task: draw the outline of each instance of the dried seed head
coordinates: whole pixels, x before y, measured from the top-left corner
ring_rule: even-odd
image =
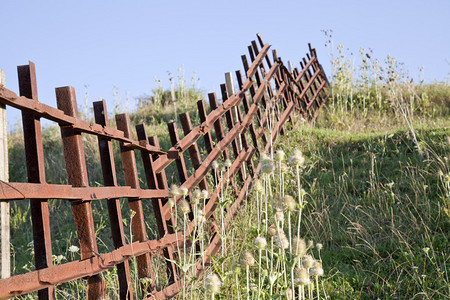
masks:
[[[188,189],[186,187],[182,187],[181,186],[180,191],[183,196],[186,196],[188,193]]]
[[[200,190],[197,189],[193,191],[191,199],[192,204],[198,204],[201,197],[201,193]]]
[[[232,165],[232,163],[230,159],[227,159],[224,164],[226,168],[230,168]]]
[[[312,276],[323,276],[324,272],[323,268],[322,267],[322,263],[320,261],[316,261],[313,267],[309,270],[309,274]]]
[[[205,280],[205,284],[206,290],[209,294],[216,294],[220,292],[221,282],[218,276],[214,273],[215,274],[208,275]]]
[[[274,169],[274,165],[273,165],[271,160],[270,159],[266,159],[262,161],[261,166],[261,172],[265,174],[267,174],[271,173]]]
[[[284,214],[282,210],[283,209],[277,208],[276,208],[275,212],[274,217],[277,222],[284,222]]]
[[[71,245],[68,249],[69,252],[74,253],[78,252],[79,251],[79,247],[75,245]]]
[[[303,166],[305,159],[301,151],[299,150],[294,150],[293,154],[290,158],[289,160],[290,164],[294,165],[295,166]]]
[[[182,200],[179,205],[178,207],[181,213],[184,214],[188,214],[191,210],[190,211],[190,206],[188,202],[186,200]]]
[[[274,241],[277,247],[282,249],[286,249],[289,248],[289,241],[286,236],[283,230],[281,228],[276,235],[275,233],[274,240]]]
[[[169,207],[172,208],[175,206],[175,201],[173,199],[169,199],[168,202]]]
[[[283,150],[277,150],[275,154],[275,160],[279,162],[283,161],[285,157],[285,154]]]
[[[213,161],[212,164],[211,163],[213,169],[217,170],[219,167],[219,165],[217,161]]]
[[[240,263],[245,266],[253,266],[255,264],[255,260],[253,256],[249,251],[244,251],[240,257]]]
[[[277,232],[277,228],[275,224],[272,224],[268,229],[267,234],[270,237],[276,236],[275,235]]]
[[[302,260],[302,264],[304,268],[309,269],[314,266],[315,262],[315,260],[312,256],[307,254],[307,255],[304,256]]]
[[[306,245],[305,240],[299,237],[294,237],[293,241],[292,242],[292,254],[297,257],[302,257],[305,255],[306,251]]]
[[[289,170],[286,164],[282,162],[280,166],[280,169],[282,173],[287,173]]]
[[[287,195],[283,197],[282,202],[283,200],[283,205],[285,209],[292,212],[293,211],[295,211],[297,204],[295,200],[292,196],[288,195]]]
[[[202,210],[199,210],[197,213],[196,219],[196,223],[198,224],[202,224],[205,223],[206,220],[205,215]]]
[[[255,191],[260,193],[263,192],[263,187],[261,181],[258,179],[256,179],[253,184],[253,188]]]
[[[318,244],[317,242],[316,247],[319,251],[323,248],[323,244],[319,243]]]
[[[255,283],[251,282],[249,286],[251,291],[255,292],[258,291],[258,287]]]
[[[265,160],[270,158],[268,154],[263,152],[260,156],[260,160],[261,162]]]
[[[293,290],[290,288],[288,288],[285,292],[285,296],[287,300],[291,300],[295,298],[292,297],[294,296],[293,294]]]
[[[179,191],[178,186],[174,184],[172,184],[170,190],[170,195],[171,197],[175,197],[179,195],[180,194]]]
[[[255,245],[257,249],[261,250],[265,249],[265,248],[267,244],[267,242],[265,238],[263,237],[257,237],[255,240]]]
[[[238,276],[241,272],[241,265],[237,263],[234,263],[232,266],[232,270],[234,274],[238,274]]]
[[[304,268],[299,269],[297,268],[294,273],[294,280],[296,285],[307,285],[311,283],[310,276],[309,278],[308,271]]]
[[[206,199],[209,197],[209,193],[208,191],[204,189],[204,190],[201,191],[201,198]]]

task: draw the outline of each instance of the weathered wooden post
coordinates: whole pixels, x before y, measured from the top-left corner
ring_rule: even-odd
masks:
[[[9,200],[5,200],[0,202],[0,229],[1,233],[0,244],[0,278],[6,278],[10,277],[10,207]],[[6,105],[0,103],[0,180],[8,182],[8,159],[7,136]],[[0,87],[4,87],[5,83],[5,77],[4,73],[0,68]]]

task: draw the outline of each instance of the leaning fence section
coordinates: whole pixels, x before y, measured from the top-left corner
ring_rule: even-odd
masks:
[[[286,131],[288,121],[294,126],[302,119],[315,120],[322,106],[329,100],[327,79],[318,61],[315,49],[309,47],[309,53],[291,73],[276,52],[258,36],[248,48],[249,54],[241,57],[244,69],[235,73],[237,89],[234,85],[231,72],[226,74],[226,83],[221,85],[221,102],[215,93],[208,94],[209,111],[205,101],[199,100],[197,104],[200,125],[194,127],[188,112],[180,115],[180,125],[174,122],[167,124],[172,146],[168,151],[162,151],[157,137],[147,132],[145,124],[137,124],[134,129],[138,140],[133,139],[133,130],[128,114],[115,115],[116,126],[111,126],[105,101],[94,102],[94,124],[79,119],[74,88],[66,87],[56,89],[57,109],[39,102],[37,90],[35,64],[18,66],[19,94],[0,86],[0,103],[21,110],[22,114],[28,183],[0,181],[0,201],[18,201],[30,199],[35,262],[36,270],[0,280],[0,299],[38,291],[38,299],[55,299],[55,285],[81,278],[86,278],[88,299],[99,299],[105,295],[105,283],[100,274],[108,269],[117,268],[120,299],[132,299],[134,295],[130,267],[130,258],[136,258],[137,271],[149,298],[168,299],[178,294],[184,284],[181,270],[175,263],[185,245],[196,247],[206,261],[199,259],[186,275],[197,277],[221,247],[220,231],[229,224],[242,202],[248,195],[252,181],[259,174],[260,164],[255,165],[255,154],[271,151],[278,136]],[[53,265],[49,204],[49,199],[62,199],[70,202],[82,259],[58,265]],[[68,184],[47,184],[46,177],[40,118],[56,122],[60,128]],[[192,192],[197,188],[208,191],[205,201],[204,214],[210,225],[207,243],[191,245],[185,237],[195,233],[196,223],[192,214],[188,214],[188,223],[184,231],[178,228],[173,208],[184,198],[191,202]],[[216,173],[213,162],[219,159],[230,160],[231,164],[224,176],[234,194],[235,201],[227,206],[224,219],[218,222],[215,211],[223,185],[208,185],[207,175]],[[115,250],[99,254],[92,210],[93,201],[106,201]],[[97,136],[104,186],[89,187],[82,135],[88,134]],[[132,243],[125,240],[120,198],[126,198],[132,216]],[[187,192],[186,196],[170,194],[167,167],[176,163],[178,180]],[[154,256],[163,256],[168,283],[162,287],[155,286]],[[120,142],[120,155],[125,181],[125,186],[118,186],[111,141]],[[149,241],[144,222],[150,217],[156,220],[158,239]],[[141,159],[146,173],[140,179],[136,163],[136,159]],[[188,156],[194,169],[190,176],[186,166],[184,151]],[[152,206],[152,216],[145,215],[143,207]],[[204,149],[199,149],[198,139],[203,139]],[[146,188],[140,188],[139,180],[146,182]]]

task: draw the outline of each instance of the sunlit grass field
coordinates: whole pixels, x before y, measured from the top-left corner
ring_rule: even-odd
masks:
[[[317,122],[301,122],[295,127],[288,123],[286,134],[280,137],[271,152],[256,158],[255,163],[262,162],[263,170],[233,222],[222,233],[223,247],[201,278],[186,278],[187,284],[179,299],[448,299],[450,295],[449,268],[450,256],[450,86],[445,82],[426,84],[422,81],[413,82],[391,56],[381,63],[372,58],[373,54],[361,49],[361,63],[354,68],[342,48],[338,46],[338,55],[332,56],[333,72],[330,78],[332,99],[320,114]],[[160,88],[154,91],[154,97],[140,103],[140,108],[130,116],[133,121],[147,123],[151,132],[158,135],[164,150],[170,146],[165,123],[175,118],[175,112],[189,111],[195,116],[195,103],[202,95],[201,91],[184,83],[176,86],[177,97],[183,101],[171,103],[169,93]],[[62,201],[50,200],[53,249],[56,264],[78,259],[77,240],[69,203]],[[18,274],[34,269],[30,213],[27,201],[12,202],[11,225],[14,260],[13,271]],[[54,167],[64,165],[58,127],[49,127],[44,130],[44,149],[47,165],[47,179],[57,183],[65,183],[64,169]],[[9,135],[11,181],[26,181],[23,148],[23,136],[19,130]],[[100,252],[113,250],[105,202],[98,201],[93,204]],[[91,185],[102,184],[96,138],[84,138],[88,169]],[[79,280],[57,287],[58,297],[66,299],[85,298],[85,282]],[[113,270],[103,273],[111,300],[118,297],[117,274]],[[230,189],[225,188],[216,211],[220,223],[223,208],[234,200]],[[155,260],[158,289],[167,284],[163,260]],[[196,253],[188,247],[177,263],[187,271]],[[156,227],[149,204],[147,212],[149,238],[156,237]],[[133,272],[135,296],[145,296],[135,272]],[[124,223],[130,242],[129,227],[132,216],[123,208]],[[195,213],[201,228],[207,227],[201,217],[202,203],[201,199]],[[178,215],[178,228],[183,226],[183,209],[174,207]],[[208,243],[206,230],[196,235],[199,242]],[[221,160],[216,167],[224,174],[228,167]],[[210,183],[227,185],[226,181],[210,177]],[[116,165],[120,182],[121,165],[117,158]],[[176,176],[167,179],[177,185]]]

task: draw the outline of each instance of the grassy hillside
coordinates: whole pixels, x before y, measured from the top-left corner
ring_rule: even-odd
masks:
[[[260,159],[272,168],[260,178],[265,186],[258,195],[253,188],[250,198],[225,233],[226,251],[217,256],[207,274],[217,273],[221,286],[212,296],[219,299],[253,298],[263,299],[289,298],[293,278],[296,283],[307,253],[322,263],[324,275],[310,278],[320,286],[305,285],[305,295],[330,299],[445,299],[450,296],[448,270],[450,251],[450,89],[447,83],[426,84],[413,82],[396,68],[396,61],[389,57],[382,69],[362,51],[361,56],[369,58],[355,70],[351,68],[343,54],[333,61],[335,68],[332,78],[332,99],[315,124],[305,123],[289,130],[275,145],[275,150],[283,150],[286,154],[282,161],[286,165],[280,169],[275,155]],[[175,117],[175,106],[169,100],[169,93],[157,88],[152,98],[141,101],[140,108],[131,114],[132,123],[146,122],[150,134],[157,134],[165,150],[170,146],[166,123]],[[33,269],[32,239],[31,224],[29,207],[26,201],[12,202],[11,225],[15,275]],[[53,249],[56,264],[80,258],[78,252],[69,250],[77,241],[68,201],[50,200]],[[59,128],[49,127],[43,131],[47,179],[55,183],[66,183]],[[26,181],[22,133],[18,131],[9,135],[11,181]],[[101,201],[96,201],[93,208],[100,252],[112,250],[106,205]],[[84,137],[90,185],[102,185],[96,138]],[[195,102],[202,95],[197,89],[177,86],[177,98],[185,100],[176,104],[177,112],[191,111],[192,120],[197,120]],[[217,280],[209,276],[206,286],[203,278],[190,282],[186,297],[197,299],[211,296],[211,289]],[[80,280],[58,287],[58,295],[62,298],[82,298],[85,292]],[[305,253],[293,255],[292,244],[287,248],[277,246],[276,239],[282,244],[280,228],[291,243],[295,236],[306,241]],[[118,275],[112,270],[103,274],[108,283],[108,294],[113,300],[117,295],[117,285],[111,284]],[[305,160],[297,177],[295,164],[288,162],[296,149],[301,150]],[[271,225],[278,226],[273,248],[266,229]],[[117,144],[114,144],[119,183],[123,182]],[[221,198],[217,216],[231,199],[226,192]],[[284,195],[291,195],[297,203],[290,213]],[[155,225],[149,217],[147,226],[150,238],[155,236]],[[255,242],[257,237],[266,239],[267,245],[259,251]],[[124,207],[125,232],[129,232],[130,215]],[[295,284],[296,298],[302,293],[299,285]],[[280,208],[284,219],[274,214],[276,208]],[[256,259],[252,265],[248,253]],[[165,285],[162,274],[159,286]],[[176,175],[168,181],[177,182]],[[299,216],[303,217],[298,231]],[[151,208],[146,212],[151,217]]]

